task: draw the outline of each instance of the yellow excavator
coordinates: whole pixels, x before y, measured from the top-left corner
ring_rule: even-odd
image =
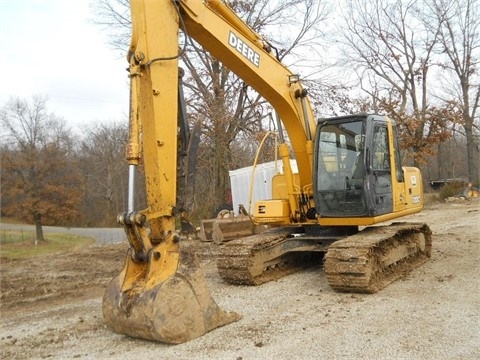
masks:
[[[257,285],[295,271],[323,255],[324,269],[329,285],[337,291],[370,293],[378,291],[431,256],[431,232],[427,224],[391,222],[392,220],[421,211],[423,204],[422,177],[417,168],[401,166],[395,122],[387,117],[373,114],[358,114],[340,117],[315,119],[306,89],[302,87],[301,80],[278,60],[268,41],[255,32],[221,0],[131,0],[132,36],[128,57],[131,83],[130,136],[126,157],[130,167],[128,209],[117,218],[125,229],[130,246],[123,269],[108,285],[103,300],[103,314],[107,326],[117,333],[168,343],[182,343],[200,336],[211,330],[238,320],[238,314],[221,309],[212,298],[195,256],[182,246],[175,223],[182,212],[177,202],[180,135],[185,128],[180,119],[184,111],[179,89],[179,57],[182,50],[179,40],[179,30],[196,41],[266,99],[275,110],[281,126],[279,151],[283,164],[283,173],[272,178],[272,199],[256,202],[252,219],[257,224],[268,225],[269,230],[225,243],[216,264],[220,275],[228,283]],[[144,168],[147,194],[147,209],[135,212],[133,200],[135,169],[141,163]],[[282,135],[284,127],[298,167],[298,173],[293,173],[290,163],[291,150]],[[374,225],[389,221],[390,225]]]

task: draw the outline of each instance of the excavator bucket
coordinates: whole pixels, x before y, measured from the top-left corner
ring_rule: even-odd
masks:
[[[164,243],[154,248],[149,253],[149,260],[142,262],[134,261],[132,249],[130,249],[123,269],[118,276],[112,279],[105,292],[103,299],[103,315],[107,326],[117,333],[139,338],[174,344],[182,343],[198,337],[212,330],[240,319],[239,315],[233,312],[227,312],[221,309],[212,298],[208,289],[204,275],[194,254],[180,248],[178,253],[171,253]]]
[[[207,242],[212,241],[216,244],[220,245],[220,244],[239,238],[245,237],[265,231],[265,226],[256,226],[249,217],[240,217],[239,218],[219,219],[202,220],[200,231],[200,239]]]

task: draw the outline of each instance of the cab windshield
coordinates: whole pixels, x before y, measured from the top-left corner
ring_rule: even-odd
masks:
[[[365,140],[364,121],[358,120],[336,123],[326,123],[321,126],[317,134],[316,151],[316,167],[315,192],[317,211],[324,216],[334,216],[339,217],[357,215],[364,215],[367,211],[364,198],[365,166],[365,156],[364,152]]]

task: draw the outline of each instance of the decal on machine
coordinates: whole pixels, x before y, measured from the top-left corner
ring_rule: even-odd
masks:
[[[412,175],[411,178],[412,187],[416,187],[417,185],[417,179],[415,175]]]
[[[229,45],[236,49],[236,51],[257,67],[259,67],[260,59],[260,55],[256,52],[241,39],[237,35],[230,31],[228,41]]]

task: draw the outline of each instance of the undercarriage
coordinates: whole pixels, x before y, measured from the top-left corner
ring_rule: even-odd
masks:
[[[223,245],[221,254],[217,261],[217,267],[220,274],[225,281],[232,284],[257,285],[276,279],[316,263],[320,263],[323,257],[324,269],[329,285],[336,291],[371,293],[377,292],[406,273],[428,260],[431,255],[431,232],[427,224],[411,223],[396,223],[386,226],[373,226],[357,232],[352,227],[309,227],[295,226],[272,229],[263,233],[231,241]]]

